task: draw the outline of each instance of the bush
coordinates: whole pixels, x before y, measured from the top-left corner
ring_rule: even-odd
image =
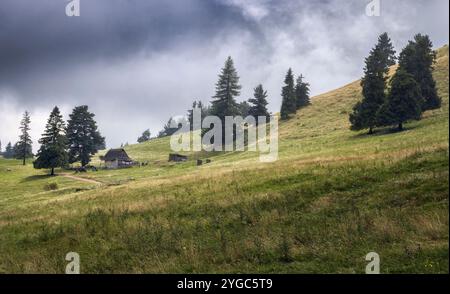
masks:
[[[49,191],[57,190],[58,188],[58,184],[55,182],[48,182],[50,183],[46,183],[44,186],[44,190]]]

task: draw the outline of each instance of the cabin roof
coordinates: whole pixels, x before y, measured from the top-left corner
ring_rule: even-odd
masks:
[[[111,149],[105,154],[104,159],[106,161],[122,160],[123,161],[132,161],[132,160],[128,155],[123,148],[119,148],[117,149]]]

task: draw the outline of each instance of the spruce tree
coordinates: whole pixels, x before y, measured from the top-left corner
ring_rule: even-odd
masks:
[[[187,118],[189,122],[191,130],[193,129],[193,109],[195,108],[199,108],[200,110],[202,119],[208,115],[208,108],[204,106],[201,100],[197,100],[199,101],[194,101],[192,104],[192,109],[189,109],[188,111]]]
[[[239,114],[238,106],[235,98],[240,95],[240,91],[241,87],[239,84],[239,77],[235,68],[234,63],[231,57],[228,57],[223,68],[222,69],[219,75],[219,79],[216,85],[216,92],[211,103],[211,114],[217,116],[224,121],[226,116],[234,116]]]
[[[387,33],[383,33],[378,39],[378,43],[371,51],[369,55],[365,60],[364,76],[361,81],[363,99],[353,107],[353,111],[350,115],[349,119],[351,123],[351,129],[356,130],[369,129],[369,134],[373,133],[373,129],[376,125],[377,119],[376,114],[383,104],[386,98],[386,84],[389,67],[395,63],[395,52]]]
[[[212,98],[211,105],[210,114],[216,116],[221,119],[222,125],[222,145],[225,141],[225,135],[226,131],[225,118],[227,116],[233,116],[239,115],[239,107],[236,101],[236,97],[240,95],[240,91],[241,87],[239,84],[239,77],[237,72],[234,66],[234,63],[231,57],[228,57],[219,75],[219,79],[216,85],[216,93]]]
[[[137,141],[138,143],[142,143],[150,140],[151,134],[149,129],[148,129],[144,131],[140,137],[138,137]]]
[[[258,125],[258,116],[262,116],[266,117],[266,121],[268,120],[267,119],[270,115],[267,109],[267,105],[268,105],[267,99],[268,95],[266,89],[265,91],[263,87],[260,83],[254,90],[254,98],[251,98],[248,100],[251,105],[249,111],[249,115],[253,116],[256,120],[256,124]]]
[[[378,125],[391,125],[396,124],[401,132],[404,122],[411,120],[419,120],[421,116],[421,111],[422,97],[419,84],[416,82],[413,76],[400,67],[394,75],[390,83],[390,91],[386,101],[377,114]]]
[[[173,135],[176,132],[182,127],[182,123],[188,119],[184,117],[179,119],[180,120],[176,120],[171,117],[165,125],[163,126],[163,130],[159,131],[158,135],[157,137],[159,138]],[[178,127],[171,127],[171,125],[175,125]]]
[[[296,112],[296,100],[294,82],[294,78],[291,67],[289,69],[285,77],[284,84],[285,84],[282,89],[282,102],[280,114],[281,115],[281,119],[285,120],[289,118],[289,115]]]
[[[399,60],[399,65],[406,71],[411,74],[420,86],[422,95],[425,103],[422,106],[422,111],[434,109],[441,107],[441,98],[437,95],[436,83],[432,74],[434,65],[436,58],[436,53],[432,50],[433,45],[428,36],[429,35],[425,35],[418,34],[414,37],[414,41],[410,41],[400,55]]]
[[[192,104],[192,108],[188,110],[187,118],[189,122],[191,131],[193,128],[193,109],[197,108],[197,101],[194,101]]]
[[[7,159],[13,158],[14,156],[14,152],[13,147],[11,142],[8,142],[8,143],[5,148],[5,152],[3,153],[3,157]]]
[[[245,118],[246,117],[249,115],[251,105],[250,107],[250,105],[247,101],[243,101],[238,103],[238,107],[239,115]]]
[[[389,71],[389,67],[395,65],[396,63],[396,55],[395,57],[396,52],[392,44],[391,40],[386,32],[379,36],[378,43],[378,48],[381,52],[380,66],[385,72],[385,78]]]
[[[95,115],[89,111],[88,106],[85,105],[81,106],[75,107],[69,117],[67,128],[67,144],[69,159],[69,163],[80,162],[82,166],[86,166],[90,161],[92,156],[98,152],[98,147],[104,145],[105,139],[98,130],[97,124],[94,119]]]
[[[54,169],[58,167],[64,167],[68,162],[68,155],[66,151],[66,147],[65,124],[57,106],[55,106],[50,115],[44,132],[39,142],[41,145],[38,151],[36,160],[33,162],[34,168],[39,169],[47,168],[51,169],[51,175],[54,175]]]
[[[297,79],[295,88],[296,102],[296,108],[298,109],[306,106],[310,104],[310,98],[309,94],[310,94],[309,84],[303,81],[303,75],[300,75]]]
[[[29,158],[33,156],[32,151],[32,142],[31,137],[29,133],[31,120],[28,111],[25,111],[25,112],[22,119],[20,123],[20,131],[21,133],[19,137],[19,140],[16,144],[14,148],[14,155],[16,159],[21,159],[24,166],[26,163],[26,158]]]
[[[16,159],[24,161],[24,155],[22,154],[25,154],[25,159],[28,158],[33,158],[32,147],[30,144],[28,144],[26,146],[24,151],[23,145],[18,142],[16,142],[13,147],[13,157]]]

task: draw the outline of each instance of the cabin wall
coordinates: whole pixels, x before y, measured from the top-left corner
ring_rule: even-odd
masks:
[[[118,160],[113,160],[115,161],[105,161],[105,167],[109,169],[117,169],[119,167]]]
[[[118,161],[118,167],[129,167],[133,165],[133,162],[131,161]]]

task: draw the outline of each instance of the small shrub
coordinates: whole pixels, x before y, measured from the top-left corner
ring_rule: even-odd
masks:
[[[57,189],[59,188],[57,183],[55,182],[49,182],[44,185],[44,190],[49,191],[59,190]]]
[[[287,263],[294,261],[294,259],[291,254],[291,243],[288,239],[286,235],[283,233],[279,246],[278,250],[280,255],[280,261]]]

